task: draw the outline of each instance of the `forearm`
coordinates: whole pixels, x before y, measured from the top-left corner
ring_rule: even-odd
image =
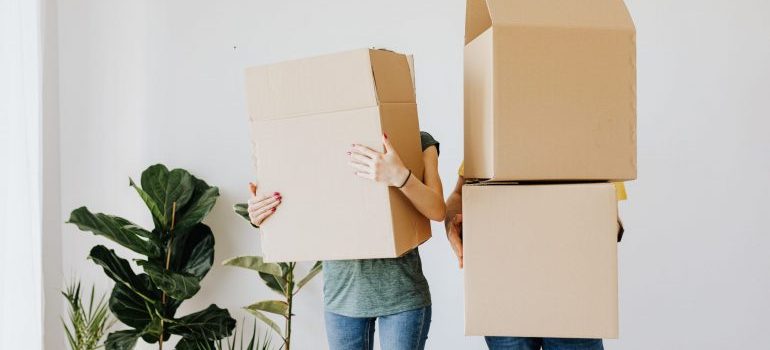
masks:
[[[443,195],[425,184],[413,175],[411,175],[404,186],[400,189],[412,203],[418,211],[431,220],[436,221],[440,221],[444,219],[446,211],[445,204],[443,200]]]

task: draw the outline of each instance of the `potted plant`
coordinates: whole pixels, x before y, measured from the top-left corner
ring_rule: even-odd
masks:
[[[155,228],[147,230],[121,217],[100,213],[93,213],[85,206],[72,211],[69,221],[80,229],[106,238],[142,256],[134,262],[144,272],[137,274],[131,264],[103,245],[97,245],[90,250],[89,258],[104,269],[105,274],[115,282],[109,301],[109,307],[116,318],[130,328],[110,333],[105,343],[107,350],[133,349],[140,338],[149,343],[157,343],[160,350],[172,334],[182,336],[175,348],[181,350],[202,348],[230,335],[235,327],[235,321],[226,310],[213,304],[203,310],[179,317],[175,314],[180,305],[199,291],[201,281],[210,270],[214,257],[214,236],[210,228],[202,222],[213,207],[219,195],[218,188],[211,186],[182,169],[169,170],[166,166],[159,164],[148,167],[141,175],[141,187],[129,178],[129,183],[144,201],[152,216]]]

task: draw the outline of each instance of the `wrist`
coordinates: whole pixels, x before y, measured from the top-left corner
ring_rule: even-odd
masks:
[[[396,177],[391,185],[394,187],[399,188],[399,189],[404,187],[409,181],[410,176],[411,178],[411,171],[403,165],[397,172]]]

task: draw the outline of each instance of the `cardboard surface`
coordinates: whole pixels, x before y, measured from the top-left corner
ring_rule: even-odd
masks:
[[[465,335],[583,338],[618,338],[617,261],[617,205],[614,185],[608,183],[590,184],[544,185],[466,185],[463,189],[465,316]]]
[[[388,51],[364,49],[246,69],[246,85],[258,181],[262,190],[282,192],[283,200],[279,210],[262,225],[261,236],[263,254],[266,261],[306,261],[397,257],[429,239],[431,233],[429,223],[398,190],[355,176],[348,162],[347,152],[352,143],[360,143],[382,152],[382,136],[385,131],[404,162],[418,178],[422,176],[423,168],[417,112],[410,69],[406,56]]]
[[[468,0],[466,21],[465,74],[465,144],[466,178],[501,180],[630,180],[636,178],[636,67],[635,28],[622,0],[599,0],[588,3],[565,0]]]

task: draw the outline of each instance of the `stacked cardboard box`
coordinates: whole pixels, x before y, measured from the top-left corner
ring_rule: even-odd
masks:
[[[463,187],[466,335],[593,338],[616,338],[618,334],[616,233],[618,228],[615,189],[610,182],[636,178],[636,111],[635,28],[622,0],[467,0],[465,62],[465,178],[476,182]]]
[[[355,176],[348,163],[347,152],[353,142],[382,150],[382,136],[385,132],[404,162],[418,178],[422,175],[423,166],[410,57],[389,51],[362,49],[250,68],[246,72],[246,86],[259,186],[265,190],[280,191],[284,199],[279,210],[262,225],[261,236],[263,254],[266,261],[302,261],[398,257],[431,237],[430,224],[400,191]]]

